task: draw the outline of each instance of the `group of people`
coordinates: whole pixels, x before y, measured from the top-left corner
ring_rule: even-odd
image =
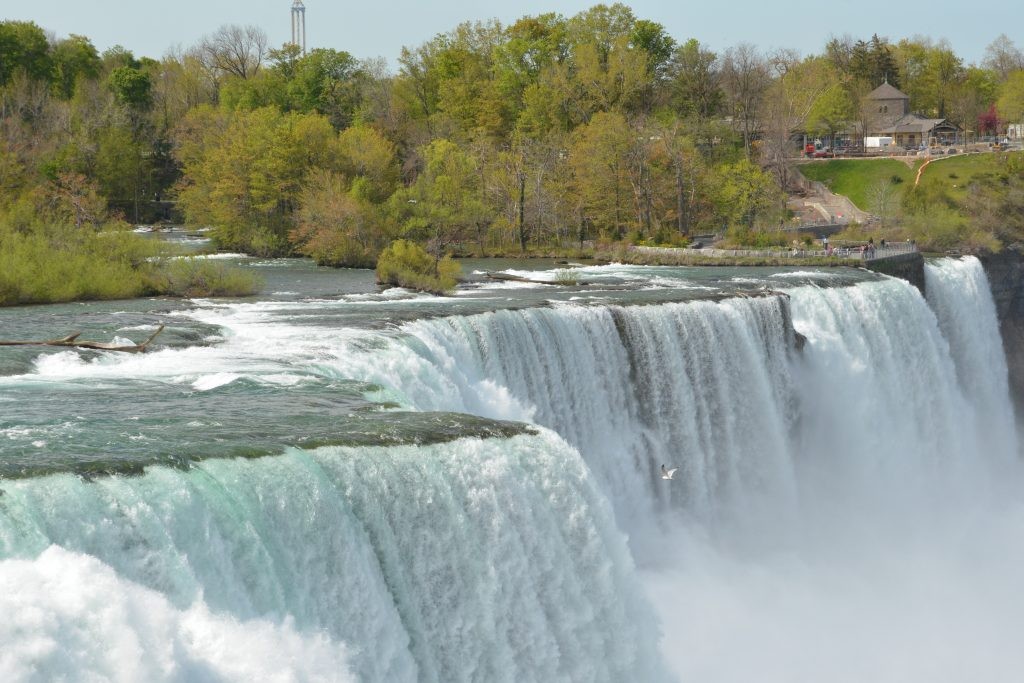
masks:
[[[869,237],[868,242],[852,250],[859,254],[862,259],[873,259],[876,254],[876,248],[873,237]],[[835,248],[830,244],[827,236],[822,238],[822,244],[825,250],[826,256],[849,256],[851,249],[848,248]],[[886,246],[886,239],[880,240],[880,247],[884,250]]]

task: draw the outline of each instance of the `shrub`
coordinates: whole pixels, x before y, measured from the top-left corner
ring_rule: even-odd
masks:
[[[447,293],[455,288],[460,272],[460,266],[450,258],[435,259],[420,246],[408,240],[396,240],[382,251],[378,258],[376,271],[378,283],[397,286],[439,294]]]
[[[573,269],[567,268],[562,269],[558,269],[554,271],[554,281],[558,284],[564,286],[573,286],[579,284],[580,280],[578,276]]]
[[[156,294],[187,297],[248,296],[258,291],[261,285],[260,279],[253,274],[237,268],[231,268],[222,263],[200,258],[175,258],[160,262],[154,268],[148,279],[149,288]]]
[[[749,247],[762,249],[774,246],[788,246],[790,238],[787,233],[780,231],[753,230],[741,225],[736,225],[728,229],[726,235],[726,244],[731,247]]]

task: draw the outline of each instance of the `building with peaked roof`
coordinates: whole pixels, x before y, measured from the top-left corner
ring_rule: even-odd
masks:
[[[868,124],[867,136],[892,137],[894,145],[905,148],[912,148],[932,144],[950,144],[960,141],[961,128],[943,119],[930,119],[909,111],[909,97],[886,81],[866,96],[865,101]]]
[[[899,120],[909,114],[909,97],[886,81],[866,96],[866,107],[871,130],[867,134],[874,135],[874,131],[894,126]]]

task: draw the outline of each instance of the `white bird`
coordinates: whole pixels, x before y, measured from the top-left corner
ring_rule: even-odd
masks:
[[[673,479],[673,474],[678,470],[678,466],[670,469],[666,469],[666,465],[662,464],[661,469],[661,478],[664,479],[669,480]]]

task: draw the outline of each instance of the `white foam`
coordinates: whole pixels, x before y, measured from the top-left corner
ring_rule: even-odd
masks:
[[[234,373],[217,373],[215,374],[202,376],[192,382],[192,387],[198,391],[209,391],[226,385],[240,378],[241,375]]]
[[[0,643],[0,679],[10,682],[45,680],[171,681],[198,680],[238,681],[271,680],[351,681],[345,645],[316,632],[302,633],[288,620],[277,622],[261,619],[241,620],[211,611],[201,599],[186,607],[177,607],[161,594],[120,577],[112,568],[94,558],[52,546],[33,560],[10,559],[0,562]]]

